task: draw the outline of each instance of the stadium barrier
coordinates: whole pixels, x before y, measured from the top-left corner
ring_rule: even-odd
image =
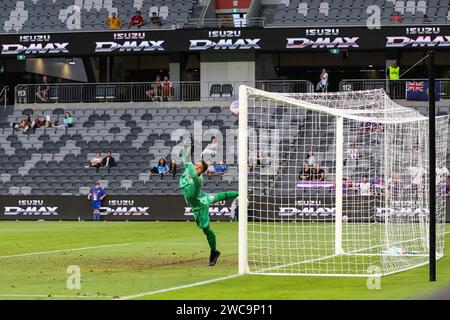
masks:
[[[158,101],[175,101],[234,100],[238,99],[238,89],[240,85],[249,85],[265,91],[285,93],[302,93],[313,92],[314,88],[312,82],[301,80],[293,80],[291,81],[251,81],[219,82],[181,82],[175,81],[170,84],[163,84],[159,87],[153,82],[119,83],[80,83],[48,84],[49,88],[47,99],[45,102],[68,103],[115,102],[143,102],[155,100]],[[24,104],[37,103],[41,102],[36,98],[36,92],[39,86],[46,86],[41,84],[20,84],[15,87],[15,104]]]
[[[110,221],[194,221],[192,211],[185,203],[184,198],[180,195],[164,196],[134,195],[111,195],[104,199],[101,209],[102,219]],[[86,196],[27,196],[16,195],[14,196],[3,196],[0,205],[0,220],[91,220],[93,214]],[[306,222],[311,221],[332,221],[334,217],[334,198],[329,196],[319,199],[315,197],[303,197],[301,201],[293,199],[289,203],[281,202],[277,199],[265,198],[257,202],[265,205],[252,210],[267,210],[271,212],[277,212],[276,218],[284,221],[293,220]],[[408,209],[408,203],[403,204],[402,208],[399,212],[384,207],[382,202],[372,197],[361,197],[361,201],[367,201],[368,205],[373,206],[373,214],[370,218],[376,221],[383,218],[385,214],[405,215],[419,219],[420,212],[413,212]],[[227,200],[210,206],[211,221],[231,221],[231,201]],[[446,197],[446,222],[450,222],[450,197]],[[348,221],[352,222],[352,214],[356,215],[360,213],[351,211],[352,198],[348,201],[349,209],[347,213]],[[344,197],[344,209],[347,202]]]
[[[194,221],[191,209],[185,203],[183,196],[179,195],[166,196],[130,195],[119,196],[117,195],[108,195],[103,201],[100,211],[102,215],[103,220],[134,221]],[[89,201],[86,196],[2,196],[2,200],[0,203],[0,220],[92,220],[92,212]],[[211,221],[230,221],[231,201],[223,201],[210,206]]]
[[[413,101],[428,101],[428,79],[401,79],[397,80],[381,79],[344,79],[339,84],[339,91],[356,91],[363,90],[384,89],[392,99],[405,99]],[[450,79],[436,79],[436,87],[437,99],[450,99]],[[410,93],[410,97],[408,97],[408,90]]]

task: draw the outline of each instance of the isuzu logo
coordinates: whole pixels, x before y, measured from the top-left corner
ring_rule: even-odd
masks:
[[[315,29],[306,29],[306,32],[305,32],[307,36],[335,36],[339,35],[339,29],[335,28],[317,28]]]
[[[360,37],[337,37],[333,38],[329,37],[320,37],[314,40],[306,38],[287,38],[287,42],[286,49],[301,49],[309,47],[312,48],[348,48],[352,47],[357,48],[360,46],[357,43]]]
[[[208,33],[208,37],[213,38],[224,38],[241,37],[241,31],[237,30],[222,31],[218,30],[220,31],[209,31]]]
[[[439,34],[440,32],[440,27],[408,27],[410,28],[406,28],[406,34],[411,35],[426,35]]]
[[[51,36],[49,35],[24,35],[19,37],[19,41],[22,42],[50,42]]]
[[[254,49],[261,49],[258,43],[261,39],[239,39],[235,40],[231,39],[221,39],[217,41],[205,40],[190,40],[190,46],[189,50],[205,50],[212,49],[217,50],[221,49],[236,50],[236,49],[240,50],[245,49],[243,50]]]
[[[145,33],[143,32],[129,32],[127,33],[114,33],[113,37],[115,41],[116,40],[141,40],[145,39]]]
[[[96,47],[95,52],[101,53],[105,53],[117,51],[122,52],[137,52],[160,51],[165,51],[162,45],[165,42],[161,40],[159,41],[140,41],[142,42],[134,41],[126,41],[122,44],[115,42],[96,42]]]

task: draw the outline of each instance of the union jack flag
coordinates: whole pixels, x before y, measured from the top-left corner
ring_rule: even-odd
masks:
[[[418,92],[423,92],[424,88],[424,82],[422,81],[419,82],[415,81],[413,82],[408,82],[406,83],[406,87],[407,91],[411,91],[411,89],[414,92],[420,91]]]

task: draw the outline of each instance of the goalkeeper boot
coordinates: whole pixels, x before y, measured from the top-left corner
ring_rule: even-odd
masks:
[[[210,257],[209,266],[213,266],[215,265],[217,261],[219,256],[220,256],[220,251],[216,250],[214,251],[212,251]]]

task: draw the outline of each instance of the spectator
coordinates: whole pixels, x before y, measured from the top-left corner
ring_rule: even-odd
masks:
[[[450,180],[447,179],[446,188],[447,195],[450,196]]]
[[[437,181],[445,181],[449,175],[450,174],[448,169],[446,167],[443,162],[440,162],[439,166],[440,167],[436,168],[436,175],[439,180]]]
[[[328,74],[326,71],[326,69],[322,69],[320,76],[320,80],[317,84],[316,87],[316,91],[327,92],[328,84]]]
[[[160,174],[162,179],[162,177],[163,175],[169,173],[170,167],[169,169],[169,165],[166,162],[164,158],[161,158],[158,163],[158,165],[153,168],[151,172],[153,173]]]
[[[301,180],[306,181],[312,180],[312,171],[309,165],[308,161],[305,160],[303,163],[303,168],[298,177],[300,181]]]
[[[319,163],[317,163],[315,169],[312,170],[312,180],[319,181],[324,181],[325,179],[325,171],[321,168]]]
[[[312,167],[314,167],[315,166],[317,161],[314,155],[312,150],[309,150],[307,154],[306,161],[307,161],[309,166]]]
[[[64,117],[63,121],[59,121],[58,119],[55,121],[54,126],[56,128],[67,129],[71,127],[73,127],[74,120],[70,112],[66,112],[64,116]]]
[[[209,159],[216,156],[218,147],[216,136],[212,136],[210,142],[202,152],[201,154],[202,158],[206,156],[205,155],[207,156],[206,159]]]
[[[402,184],[399,172],[394,172],[392,176],[392,179],[390,184],[390,188],[392,192],[397,193],[395,192],[400,192],[402,188]]]
[[[371,194],[371,187],[370,182],[367,176],[363,176],[362,180],[359,184],[359,192],[361,196],[370,196]]]
[[[343,177],[343,192],[346,193],[350,190],[353,190],[354,188],[354,182],[351,176],[350,178]]]
[[[112,153],[111,151],[107,151],[107,153],[106,157],[104,157],[101,163],[103,167],[107,168],[108,173],[110,172],[110,168],[115,167],[116,167],[116,163],[115,159],[112,155]]]
[[[40,119],[39,115],[35,115],[35,117],[33,121],[31,126],[33,130],[33,134],[37,128],[40,128],[45,126],[45,121]]]
[[[106,197],[106,194],[103,188],[101,188],[100,183],[96,182],[94,187],[90,192],[88,195],[88,200],[91,200],[91,207],[93,211],[93,217],[94,221],[100,221],[100,217],[101,217],[100,213],[100,209],[102,204],[102,200]]]
[[[208,166],[206,172],[206,173],[210,174],[214,174],[215,172],[215,165],[210,161],[208,162]]]
[[[172,84],[167,75],[166,77],[165,75],[164,79],[161,84],[162,90],[162,95],[163,101],[170,101],[170,98],[172,94]]]
[[[129,22],[129,27],[140,27],[144,25],[145,24],[145,20],[144,19],[142,16],[140,11],[136,11],[135,15],[131,17],[130,21]]]
[[[105,28],[107,24],[109,25],[109,29],[114,30],[116,30],[121,29],[122,25],[122,21],[119,17],[118,19],[116,12],[114,12],[110,15],[112,16],[108,18],[104,21],[104,26]]]
[[[225,163],[223,162],[225,161],[220,161],[218,165],[215,165],[215,172],[218,174],[222,175],[227,171],[227,167]]]
[[[402,17],[400,13],[401,12],[395,11],[391,17],[391,21],[394,23],[401,23],[402,21]]]
[[[425,13],[422,18],[422,23],[430,23],[431,21]]]
[[[46,75],[44,75],[42,80],[42,84],[39,84],[36,90],[36,96],[39,100],[41,102],[45,102],[47,99],[49,90],[48,79]]]
[[[160,100],[162,85],[161,79],[160,75],[157,75],[154,82],[152,82],[152,83],[149,90],[145,92],[146,96],[150,98],[151,101]]]
[[[174,180],[177,172],[177,166],[176,164],[172,159],[169,164],[169,173],[172,174],[172,177]]]
[[[248,159],[249,163],[249,170],[252,171],[257,166],[261,166],[261,164],[260,153],[255,151],[256,152],[251,152]]]
[[[94,157],[94,158],[91,159],[90,164],[91,167],[95,167],[96,168],[96,172],[98,172],[99,169],[102,165],[102,160],[101,153],[99,152],[97,152]]]
[[[150,19],[151,25],[155,27],[160,27],[161,25],[161,20],[159,16],[158,16],[156,12],[152,12],[152,15]]]
[[[26,115],[19,123],[13,123],[12,125],[14,129],[23,129],[23,132],[26,133],[27,133],[29,129],[30,129],[32,124],[30,115]]]
[[[45,122],[44,126],[45,128],[49,128],[52,127],[51,118],[52,117],[48,114],[46,114],[45,117]]]

